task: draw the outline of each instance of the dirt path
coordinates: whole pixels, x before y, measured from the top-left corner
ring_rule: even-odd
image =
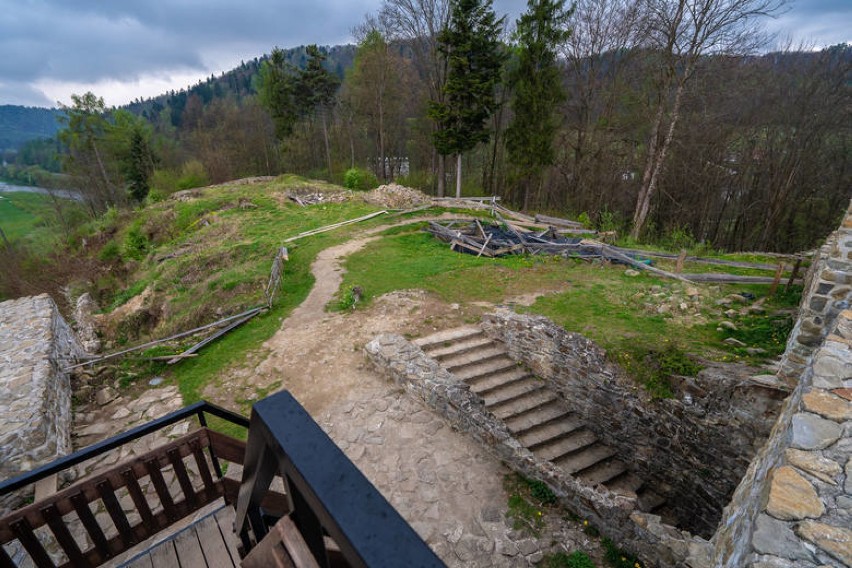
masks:
[[[444,561],[451,566],[531,566],[554,542],[564,549],[594,548],[585,535],[555,518],[537,540],[513,529],[505,518],[507,498],[501,484],[508,470],[469,436],[452,430],[428,407],[373,370],[364,357],[362,347],[379,333],[390,332],[416,336],[478,320],[488,305],[451,306],[420,290],[396,291],[376,299],[369,308],[350,312],[326,313],[325,308],[342,285],[344,259],[380,237],[376,234],[393,226],[421,222],[423,218],[366,230],[351,240],[320,252],[311,267],[316,283],[305,300],[283,323],[275,335],[264,343],[265,359],[252,361],[206,390],[203,397],[225,403],[240,398],[248,399],[287,388]]]

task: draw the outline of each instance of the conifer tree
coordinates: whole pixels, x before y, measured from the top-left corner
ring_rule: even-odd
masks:
[[[565,0],[529,0],[527,12],[520,17],[517,24],[516,61],[509,74],[509,84],[513,90],[512,107],[514,117],[506,132],[506,144],[510,161],[523,181],[523,209],[529,209],[530,187],[536,187],[539,191],[543,180],[542,173],[545,167],[553,164],[555,159],[553,140],[559,125],[556,113],[557,107],[565,98],[556,57],[557,50],[570,36],[570,30],[567,25],[572,11],[565,8]]]
[[[457,159],[456,178],[456,196],[461,197],[461,180],[462,154],[471,150],[479,143],[488,141],[490,134],[486,123],[497,108],[495,89],[500,80],[500,72],[505,56],[499,40],[504,18],[497,19],[490,0],[456,0],[451,3],[451,15],[449,24],[439,35],[439,50],[446,58],[448,66],[447,81],[443,87],[444,101],[430,103],[429,114],[440,127],[434,132],[433,142],[437,151],[443,156],[455,154]]]

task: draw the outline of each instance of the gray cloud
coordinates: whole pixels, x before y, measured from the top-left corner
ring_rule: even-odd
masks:
[[[226,69],[241,59],[250,59],[267,52],[274,46],[287,47],[310,43],[335,44],[349,42],[351,29],[365,14],[376,11],[382,0],[183,0],[135,0],[131,2],[94,0],[0,0],[0,103],[21,102],[36,105],[46,104],[47,98],[36,86],[43,83],[86,85],[113,82],[128,83],[152,77],[203,76]],[[847,0],[800,0],[791,5],[789,12],[767,25],[771,30],[824,45],[850,40],[852,25],[852,3]],[[525,0],[495,0],[495,9],[513,20],[526,8]]]

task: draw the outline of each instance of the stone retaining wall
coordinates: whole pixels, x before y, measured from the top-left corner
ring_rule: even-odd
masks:
[[[62,370],[83,353],[73,332],[61,315],[51,297],[45,294],[0,303],[0,479],[6,479],[39,466],[71,451],[70,431],[71,421],[71,391],[69,375]],[[17,505],[22,496],[16,495],[0,501],[0,511]]]
[[[483,328],[490,337],[504,343],[513,359],[523,362],[561,394],[565,402],[605,444],[617,449],[619,458],[667,500],[677,517],[679,527],[709,539],[715,531],[724,507],[743,476],[751,460],[766,439],[788,390],[771,376],[752,377],[748,368],[739,366],[710,366],[694,378],[682,378],[677,387],[677,398],[655,400],[617,366],[607,361],[605,351],[582,335],[568,332],[545,317],[519,315],[507,309],[483,317]]]
[[[762,568],[832,566],[852,566],[852,459],[852,311],[848,310],[852,296],[852,204],[841,226],[820,250],[809,272],[797,322],[789,339],[779,375],[785,381],[795,386],[766,444],[752,463],[727,508],[718,532],[714,537],[714,566],[727,567],[753,566]]]
[[[418,346],[395,334],[383,334],[371,341],[364,349],[375,366],[410,393],[425,401],[454,427],[472,435],[487,447],[509,467],[527,477],[545,482],[569,509],[582,516],[621,546],[645,558],[654,559],[656,564],[663,567],[685,566],[704,568],[711,548],[708,542],[660,522],[660,517],[637,512],[636,499],[610,492],[601,486],[600,491],[586,486],[548,462],[538,459],[512,436],[503,423],[486,410],[481,398],[470,392],[468,385],[457,379],[421,350]]]

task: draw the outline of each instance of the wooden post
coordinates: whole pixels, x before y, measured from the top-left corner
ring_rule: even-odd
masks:
[[[683,272],[684,264],[687,253],[686,249],[682,249],[678,257],[676,262],[675,273],[679,274]]]
[[[775,294],[780,281],[783,274],[784,268],[784,262],[778,264],[772,283],[770,287],[769,295],[773,295]]]
[[[798,275],[798,273],[801,267],[802,261],[802,257],[797,257],[793,270],[789,279],[785,287],[785,292],[789,291],[790,287],[794,284],[794,282]]]

